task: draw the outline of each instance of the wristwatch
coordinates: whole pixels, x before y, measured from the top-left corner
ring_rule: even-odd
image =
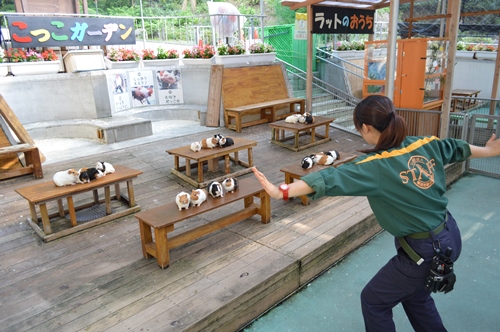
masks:
[[[288,184],[282,184],[279,186],[279,190],[283,193],[283,198],[286,202],[288,200],[288,196],[289,186]]]

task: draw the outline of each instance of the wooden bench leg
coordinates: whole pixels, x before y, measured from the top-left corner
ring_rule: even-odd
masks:
[[[34,223],[38,224],[38,218],[36,210],[36,205],[30,202],[29,202],[30,214],[31,212],[31,218]]]
[[[60,217],[63,218],[65,217],[65,213],[63,204],[62,199],[58,199],[57,201],[58,207],[58,212]]]
[[[95,189],[94,188],[93,193],[94,204],[99,204],[99,196],[98,191],[99,190]]]
[[[261,217],[261,222],[265,224],[269,223],[271,218],[271,207],[270,196],[264,191],[263,191],[259,194],[260,200],[260,206],[259,213]]]
[[[117,200],[121,200],[122,199],[120,185],[119,183],[117,184],[115,184],[115,196]]]
[[[133,207],[136,206],[135,197],[134,191],[133,182],[132,180],[128,180],[127,183],[127,187],[129,199],[129,207]]]
[[[33,174],[36,179],[44,178],[43,177],[43,171],[39,151],[37,147],[33,147],[33,149],[25,153],[26,165],[32,165],[33,169]]]
[[[68,210],[70,218],[71,225],[74,227],[74,226],[78,226],[77,225],[76,215],[74,202],[72,196],[68,196],[67,198]]]
[[[47,235],[52,233],[51,229],[50,220],[48,214],[48,212],[47,207],[45,203],[39,205],[42,221],[43,229],[45,234]]]
[[[241,115],[239,114],[237,114],[235,118],[235,124],[236,132],[241,133],[242,127],[241,119]]]
[[[143,222],[139,218],[139,226],[141,239],[143,256],[144,258],[148,258],[155,257],[147,252],[147,244],[152,242],[153,240],[151,229],[151,227]]]
[[[162,229],[154,228],[155,235],[156,251],[156,255],[157,261],[159,266],[163,269],[169,266],[170,258],[168,245],[167,232],[167,228],[160,228]]]
[[[110,186],[106,186],[104,189],[105,199],[105,203],[106,215],[110,215],[112,213],[111,200],[111,191]]]

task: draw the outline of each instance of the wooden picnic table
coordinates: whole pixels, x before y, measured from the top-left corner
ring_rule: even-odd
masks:
[[[228,177],[236,177],[250,172],[253,165],[253,155],[252,148],[256,146],[258,142],[238,137],[233,139],[235,144],[227,147],[218,147],[211,149],[203,149],[197,152],[192,151],[189,145],[167,150],[165,151],[174,157],[174,167],[170,172],[198,188],[202,188],[207,186],[209,182],[222,180]],[[203,167],[207,162],[209,172],[215,172],[219,170],[219,159],[224,157],[224,176],[213,178],[205,182]],[[231,172],[230,160],[246,169]],[[240,159],[239,152],[247,149],[247,162]],[[193,178],[191,172],[191,168],[197,168],[197,177]],[[181,165],[180,159],[185,159],[184,165]]]
[[[132,180],[144,172],[116,164],[114,173],[102,177],[88,183],[78,184],[60,187],[56,186],[52,180],[17,189],[15,191],[28,201],[31,214],[27,219],[28,223],[45,242],[48,242],[69,234],[136,212],[140,210],[140,206],[136,205]],[[80,224],[77,221],[77,211],[94,206],[98,205],[104,203],[105,211],[105,215]],[[71,228],[67,228],[57,232],[52,232],[51,222],[51,218],[58,217],[65,222],[66,212],[69,216],[69,220],[71,224]],[[92,202],[86,203],[76,206],[73,196],[92,192],[93,198]],[[114,211],[112,207],[112,199],[126,202],[129,207],[124,210]],[[58,212],[54,214],[49,214],[47,204],[57,201],[58,207]],[[128,197],[121,193],[120,186],[124,181],[127,186]],[[104,188],[104,199],[99,199],[98,189]],[[111,186],[115,187],[115,195],[111,196]],[[64,208],[63,202],[64,197],[67,202],[67,209]],[[38,216],[36,206],[40,208],[40,219]],[[39,227],[39,220],[41,220],[43,229]]]
[[[283,120],[274,122],[269,124],[272,130],[271,137],[271,142],[286,148],[297,152],[332,140],[329,136],[329,125],[335,119],[317,116],[312,124],[300,123],[288,123]],[[310,135],[310,142],[300,146],[300,136],[304,135]],[[324,134],[317,133],[317,128],[322,126],[325,126]],[[290,131],[294,134],[291,136],[286,136],[285,131]],[[293,139],[293,144],[283,143],[286,141],[290,140]]]
[[[478,100],[470,98],[476,98],[481,91],[476,89],[453,89],[452,92],[452,97],[464,97],[462,98],[452,98],[452,111],[456,111],[457,107],[460,110],[466,110],[476,105]]]

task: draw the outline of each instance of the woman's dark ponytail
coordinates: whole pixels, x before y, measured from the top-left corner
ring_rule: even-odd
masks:
[[[407,127],[404,119],[396,113],[394,105],[390,99],[381,95],[372,95],[364,99],[355,107],[353,117],[354,124],[357,130],[360,131],[363,124],[371,125],[381,133],[379,140],[374,148],[359,151],[366,153],[383,150],[387,150],[399,146],[403,141],[407,134]]]

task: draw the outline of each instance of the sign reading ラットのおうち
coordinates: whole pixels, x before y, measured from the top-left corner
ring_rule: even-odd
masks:
[[[322,6],[312,6],[313,18],[313,26],[312,33],[323,34],[336,34],[340,33],[347,34],[373,34],[374,26],[374,17],[375,11],[371,10],[353,9]]]

